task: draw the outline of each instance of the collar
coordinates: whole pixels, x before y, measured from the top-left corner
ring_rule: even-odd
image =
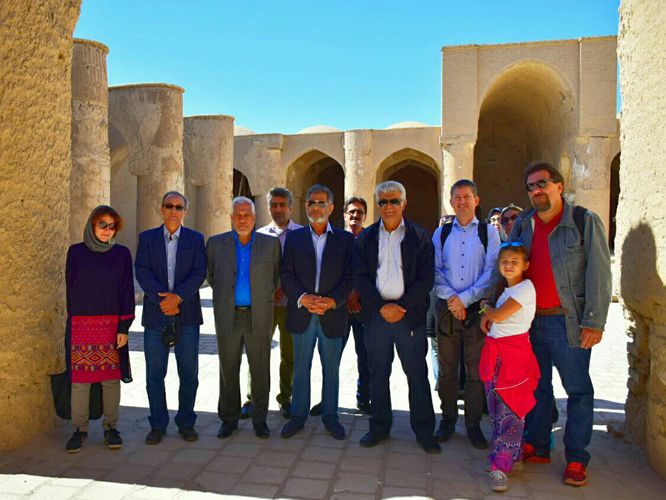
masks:
[[[332,233],[333,231],[331,226],[330,223],[327,223],[326,229],[324,233],[321,236],[322,236],[325,234]],[[318,239],[320,236],[321,235],[319,235],[313,230],[311,225],[308,225],[311,235],[313,235],[317,237]]]
[[[457,218],[453,218],[453,225],[456,226],[462,230],[466,230],[466,228],[471,227],[478,225],[479,222],[476,216],[474,216],[470,223],[466,226],[462,226],[459,222]]]
[[[379,231],[387,234],[391,234],[390,232],[385,229],[384,223],[383,219],[380,218],[379,223]],[[403,216],[399,225],[394,231],[399,231],[402,227],[404,231],[405,225],[405,220]]]
[[[179,239],[182,227],[182,224],[172,235],[166,227],[167,226],[163,224],[163,233],[166,239],[168,240],[175,239],[175,240]]]
[[[290,219],[288,223],[285,227],[286,228],[281,228],[273,221],[272,221],[265,227],[269,230],[268,231],[277,235],[279,235],[283,232],[288,230],[291,231],[296,230],[295,223]]]
[[[238,235],[235,229],[232,229],[232,233],[234,240],[235,244],[246,248],[247,244],[244,245],[240,243],[240,241],[238,237]],[[252,244],[254,238],[255,230],[253,229],[251,233],[251,238],[248,244]]]

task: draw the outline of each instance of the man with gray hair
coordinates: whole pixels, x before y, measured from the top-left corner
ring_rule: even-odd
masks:
[[[281,287],[276,290],[275,297],[274,317],[272,329],[273,333],[277,325],[279,332],[280,362],[280,373],[279,384],[280,390],[276,398],[283,417],[289,419],[291,414],[292,382],[293,378],[294,362],[293,339],[286,326],[287,308],[287,297]],[[293,200],[293,194],[285,187],[274,187],[267,195],[267,202],[272,221],[267,225],[257,230],[257,232],[278,238],[283,253],[286,238],[289,233],[302,227],[291,219]]]
[[[376,186],[375,195],[381,219],[362,231],[356,242],[354,260],[354,285],[359,294],[366,327],[364,334],[370,372],[371,416],[369,430],[360,440],[361,447],[373,447],[389,437],[392,424],[392,413],[389,380],[395,347],[408,380],[410,415],[410,424],[418,442],[426,453],[436,454],[441,452],[441,447],[433,437],[435,418],[426,365],[427,346],[425,324],[430,292],[434,283],[433,246],[427,233],[424,229],[406,220],[403,215],[407,202],[405,187],[398,182],[388,181]]]
[[[218,438],[229,438],[238,426],[241,408],[239,376],[243,347],[246,351],[251,377],[251,398],[253,406],[252,416],[254,431],[257,437],[264,439],[269,438],[270,432],[266,422],[268,410],[270,383],[270,354],[272,334],[274,294],[279,285],[280,245],[276,238],[257,233],[254,229],[256,219],[254,202],[247,197],[237,197],[232,200],[231,231],[209,238],[207,245],[208,265],[207,279],[213,290],[214,315],[220,366],[220,392],[218,404],[218,413],[222,423],[218,434]]]

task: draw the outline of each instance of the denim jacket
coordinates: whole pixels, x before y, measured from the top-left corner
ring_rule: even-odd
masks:
[[[566,310],[566,325],[569,347],[580,347],[580,329],[585,327],[600,330],[604,329],[612,293],[610,259],[610,253],[603,225],[598,216],[590,210],[586,212],[584,220],[584,243],[581,248],[581,238],[573,218],[573,205],[565,201],[560,223],[553,230],[549,236],[549,248],[555,282],[562,307]],[[515,223],[511,235],[511,241],[521,241],[529,254],[533,235],[533,218],[535,211],[531,209],[522,213]]]

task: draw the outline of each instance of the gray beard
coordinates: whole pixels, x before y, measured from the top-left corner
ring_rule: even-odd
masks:
[[[315,224],[322,224],[326,222],[327,221],[327,217],[322,217],[316,218],[308,216],[308,219],[310,223]]]

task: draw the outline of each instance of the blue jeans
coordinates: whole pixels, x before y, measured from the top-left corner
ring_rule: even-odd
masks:
[[[198,384],[199,326],[182,326],[179,340],[174,349],[180,383],[178,411],[174,421],[178,427],[194,427],[197,415],[194,411],[194,407]],[[166,430],[169,422],[169,416],[167,408],[164,380],[167,372],[169,348],[162,343],[162,331],[150,328],[145,328],[144,335],[144,350],[146,365],[146,384],[150,410],[149,421],[152,429]]]
[[[411,331],[405,319],[395,323],[387,323],[377,311],[368,323],[364,333],[371,379],[370,384],[370,394],[372,415],[370,419],[370,432],[378,436],[388,436],[392,425],[392,408],[389,382],[394,356],[394,346],[397,351],[404,371],[407,376],[411,427],[420,442],[431,439],[434,431],[435,418],[426,364],[427,344],[424,326]]]
[[[594,393],[589,371],[591,350],[569,346],[566,329],[565,319],[564,315],[535,317],[530,332],[530,340],[541,371],[541,377],[535,392],[536,404],[533,410],[526,416],[526,441],[533,445],[538,454],[548,455],[550,448],[550,435],[552,424],[552,411],[554,399],[552,383],[552,365],[556,367],[567,395],[567,419],[564,436],[565,454],[567,462],[580,462],[587,465],[591,455],[585,450],[592,438]]]
[[[305,422],[309,414],[310,406],[311,380],[311,368],[315,345],[317,342],[323,373],[322,402],[322,422],[338,422],[339,367],[343,343],[343,337],[333,338],[326,337],[320,324],[319,318],[316,314],[312,314],[310,322],[306,330],[300,334],[292,334],[294,343],[294,370],[292,404],[292,416]]]

